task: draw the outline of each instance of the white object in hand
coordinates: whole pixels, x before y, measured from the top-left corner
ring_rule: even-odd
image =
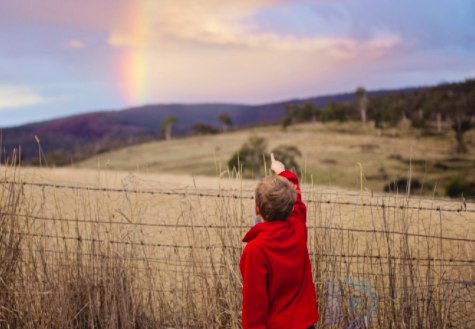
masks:
[[[283,163],[279,161],[276,161],[273,153],[271,153],[271,170],[275,172],[277,175],[284,171],[285,169],[285,167]]]

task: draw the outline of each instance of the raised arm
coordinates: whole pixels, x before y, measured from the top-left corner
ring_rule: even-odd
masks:
[[[306,207],[304,203],[302,201],[301,192],[297,176],[292,172],[288,170],[284,170],[286,171],[282,171],[279,175],[288,179],[294,186],[296,190],[297,196],[296,202],[294,206],[293,210],[290,216],[290,218],[295,219],[297,219],[301,221],[306,225]]]
[[[285,170],[285,166],[280,162],[275,160],[274,156],[275,155],[271,154],[271,169],[277,174],[288,179],[294,186],[296,190],[297,195],[297,199],[292,212],[289,218],[290,221],[296,221],[301,227],[301,231],[307,240],[306,218],[307,212],[305,204],[302,202],[301,191],[299,184],[298,177],[292,172],[288,170]]]

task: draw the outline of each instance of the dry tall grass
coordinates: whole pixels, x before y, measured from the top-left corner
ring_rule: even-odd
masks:
[[[122,181],[121,188],[109,189],[100,184],[65,184],[61,185],[14,167],[6,167],[2,180],[0,202],[0,328],[240,328],[242,282],[238,264],[244,246],[241,239],[251,224],[252,188],[229,188],[226,179],[219,190],[173,187],[131,177]],[[406,195],[372,195],[367,193],[336,191],[305,186],[302,195],[308,206],[309,246],[321,318],[317,328],[357,328],[357,323],[343,325],[360,314],[367,315],[360,321],[370,321],[371,316],[363,312],[371,302],[356,288],[343,285],[346,277],[357,277],[365,280],[375,287],[379,295],[379,312],[366,328],[472,328],[474,319],[474,288],[475,205],[444,200],[413,198]],[[331,293],[337,293],[343,304],[342,314],[329,318]],[[342,290],[328,290],[331,281],[343,286]],[[363,306],[354,296],[363,300]]]

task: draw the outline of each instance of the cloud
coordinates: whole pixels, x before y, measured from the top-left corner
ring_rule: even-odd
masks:
[[[130,18],[122,20],[122,24],[113,29],[108,40],[109,44],[115,47],[148,48],[162,49],[168,47],[195,45],[218,47],[229,47],[287,52],[306,52],[323,54],[336,59],[346,59],[362,55],[370,55],[380,56],[403,42],[402,38],[396,33],[382,29],[375,31],[371,37],[366,40],[359,40],[346,36],[327,36],[323,34],[303,37],[290,33],[263,31],[253,19],[254,15],[271,4],[277,5],[278,1],[244,1],[240,4],[233,2],[232,8],[224,8],[221,1],[208,0],[191,5],[185,1],[175,0],[171,2],[166,1],[160,4],[160,10],[155,10],[151,7],[146,11],[142,8],[131,8],[128,12]],[[143,17],[147,12],[156,13],[152,16]]]
[[[400,44],[403,39],[394,31],[392,37],[375,37],[363,41],[351,35],[351,31],[337,37],[333,36],[328,25],[303,37],[291,32],[264,31],[255,16],[271,8],[282,8],[282,12],[288,12],[289,20],[282,25],[298,25],[298,14],[292,13],[291,6],[305,6],[306,0],[202,0],[198,1],[184,0],[106,0],[98,2],[90,0],[82,2],[65,2],[61,0],[46,0],[47,6],[32,3],[27,11],[17,1],[7,0],[5,12],[27,20],[67,27],[74,27],[108,34],[108,43],[114,47],[149,48],[161,49],[185,46],[234,47],[253,49],[264,49],[283,52],[322,52],[333,58],[342,59],[355,57],[366,53],[379,55]],[[316,12],[314,20],[320,19],[319,15],[325,15],[321,9],[336,1],[320,0],[316,2],[326,4]],[[84,42],[79,40],[70,40],[66,46],[74,48],[85,48]],[[61,8],[61,15],[54,14],[49,8]],[[114,6],[114,13],[109,12]],[[309,6],[307,12],[312,12]]]
[[[126,90],[129,102],[138,103],[178,99],[241,101],[244,94],[247,101],[256,102],[265,99],[276,99],[276,95],[300,96],[326,92],[330,87],[340,91],[344,88],[338,84],[342,80],[348,80],[355,68],[362,68],[368,63],[375,63],[401,45],[404,40],[395,32],[380,25],[363,37],[355,37],[346,29],[337,35],[324,29],[314,29],[304,34],[289,29],[264,26],[256,15],[265,13],[269,6],[282,6],[283,13],[290,10],[288,3],[273,1],[258,1],[226,2],[226,9],[222,1],[204,0],[195,2],[176,0],[172,2],[163,0],[156,9],[154,3],[146,2],[151,7],[138,7],[136,1],[126,12],[118,25],[113,26],[108,42],[119,54],[125,54],[117,80],[121,90]],[[147,67],[142,75],[130,74],[143,66]],[[317,13],[308,19],[322,19]]]
[[[0,41],[13,40],[12,47],[4,47],[2,55],[11,48],[27,55],[20,60],[31,64],[26,68],[18,66],[17,52],[6,53],[12,59],[0,61],[0,72],[6,81],[28,84],[56,81],[92,79],[106,81],[112,92],[129,88],[145,94],[143,102],[186,101],[216,101],[257,102],[351,90],[359,84],[376,88],[391,86],[423,84],[447,75],[465,76],[472,71],[473,41],[473,15],[462,3],[473,6],[473,1],[462,0],[447,4],[442,0],[399,0],[388,5],[376,0],[198,0],[85,0],[80,2],[59,0],[32,1],[27,8],[17,0],[5,0],[0,17],[8,25],[12,21],[26,31],[23,38],[12,38],[18,32],[0,34]],[[83,43],[87,48],[87,54],[68,52],[56,46],[75,47],[67,41]]]
[[[30,87],[24,86],[0,86],[0,111],[13,108],[29,106],[38,104],[43,103],[46,99],[34,91]]]
[[[87,47],[86,46],[83,42],[78,40],[73,39],[67,42],[67,46],[71,48],[75,48],[79,49]]]

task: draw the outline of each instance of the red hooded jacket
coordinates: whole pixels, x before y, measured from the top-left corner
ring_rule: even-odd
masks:
[[[240,262],[240,268],[243,279],[243,301],[242,322],[244,329],[281,329],[304,329],[313,325],[319,318],[316,301],[316,295],[312,277],[311,266],[307,245],[306,207],[302,202],[297,175],[287,170],[279,174],[295,185],[297,192],[297,199],[293,211],[288,219],[260,223],[251,228],[242,241],[248,242],[243,252]]]

